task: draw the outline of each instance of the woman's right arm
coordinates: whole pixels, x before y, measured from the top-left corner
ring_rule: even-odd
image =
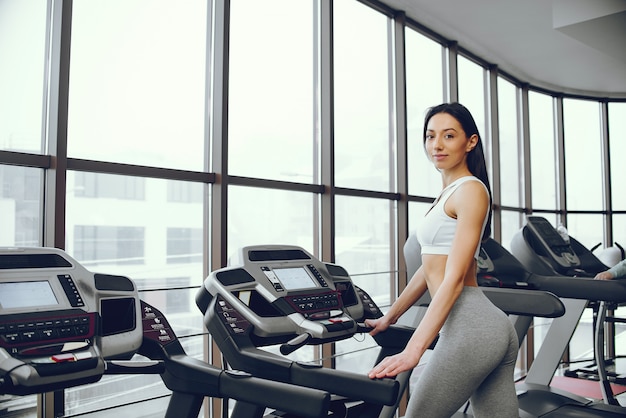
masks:
[[[422,266],[419,267],[399,297],[392,305],[387,313],[383,317],[373,320],[369,319],[365,321],[365,324],[373,328],[369,335],[373,336],[387,329],[390,325],[395,324],[400,317],[426,292],[427,288],[426,280],[423,271]]]
[[[622,260],[617,264],[609,269],[603,272],[599,273],[595,276],[595,279],[600,280],[610,280],[614,278],[621,278],[626,277],[626,260]]]

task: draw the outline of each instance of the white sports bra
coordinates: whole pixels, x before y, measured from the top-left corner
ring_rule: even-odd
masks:
[[[424,217],[420,225],[417,229],[417,238],[421,246],[421,254],[431,254],[448,255],[450,250],[457,226],[457,219],[451,217],[445,213],[445,204],[449,197],[459,186],[467,181],[477,181],[483,184],[488,194],[486,186],[476,176],[466,176],[458,179],[453,182],[444,189],[429,211]],[[481,235],[484,230],[488,217],[489,212],[487,211],[483,223]],[[480,250],[480,241],[475,252],[475,259],[478,255]]]

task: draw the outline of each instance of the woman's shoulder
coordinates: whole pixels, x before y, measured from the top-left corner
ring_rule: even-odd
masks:
[[[486,186],[478,177],[472,176],[465,176],[458,179],[454,182],[454,189],[462,193],[464,192],[471,191],[472,193],[476,193],[481,189],[485,191],[488,195],[489,193]]]
[[[466,208],[468,209],[472,207],[478,209],[481,203],[489,204],[489,193],[486,187],[482,181],[476,177],[472,176],[462,177],[464,180],[460,182],[450,197],[451,200],[456,203],[457,211]],[[471,205],[466,205],[469,202],[475,203]]]

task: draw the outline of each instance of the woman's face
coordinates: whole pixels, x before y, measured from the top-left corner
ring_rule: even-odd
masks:
[[[425,140],[424,145],[428,156],[438,170],[449,170],[461,167],[466,167],[466,154],[475,147],[478,139],[477,135],[473,135],[469,138],[456,118],[447,113],[439,113],[432,116],[427,124]]]

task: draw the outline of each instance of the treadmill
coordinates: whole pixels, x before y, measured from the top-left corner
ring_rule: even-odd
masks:
[[[530,272],[545,275],[558,275],[571,278],[590,280],[598,273],[608,269],[593,253],[573,237],[569,236],[569,242],[565,242],[551,224],[545,218],[537,216],[528,216],[526,225],[514,237],[511,243],[512,252]],[[587,308],[593,309],[594,351],[594,361],[597,368],[597,377],[600,382],[604,403],[619,405],[612,392],[606,367],[604,339],[604,322],[619,322],[617,318],[607,317],[607,311],[624,303],[626,299],[621,291],[626,285],[626,280],[610,280],[617,293],[611,294],[605,292],[589,294],[587,305],[578,307],[581,311]],[[603,281],[592,281],[594,290],[600,290],[606,287]],[[610,377],[615,380],[617,374]],[[577,374],[570,371],[571,376]]]
[[[244,372],[217,368],[187,355],[163,314],[156,308],[140,300],[134,282],[125,277],[90,272],[62,250],[43,247],[26,248],[0,248],[0,393],[19,396],[44,393],[97,382],[106,374],[159,374],[172,395],[164,417],[198,418],[203,399],[207,397],[233,398],[247,405],[265,405],[290,411],[302,412],[302,416],[315,418],[327,416],[331,394],[315,389],[292,386],[259,378]],[[149,360],[134,360],[134,354],[141,354]],[[249,418],[244,414],[232,414],[237,418]]]
[[[213,272],[208,276],[196,297],[196,303],[203,314],[205,324],[226,360],[234,368],[246,371],[255,376],[296,385],[320,389],[331,393],[331,416],[352,417],[394,417],[401,398],[408,386],[410,372],[404,372],[392,379],[369,379],[366,375],[322,367],[318,365],[293,361],[283,356],[307,344],[319,344],[351,338],[356,334],[370,331],[362,325],[364,319],[382,317],[382,312],[367,293],[355,285],[346,270],[339,265],[322,262],[300,247],[284,245],[261,245],[241,248],[229,266]],[[541,303],[537,303],[537,292],[527,295],[523,289],[511,298],[511,289],[489,289],[497,304],[508,307],[510,313],[523,314],[530,309],[549,317],[562,316],[564,309],[559,299],[543,291]],[[376,363],[387,356],[402,351],[413,332],[414,326],[395,325],[373,337],[380,349]],[[280,345],[280,355],[259,348],[271,345]],[[298,414],[280,414],[284,417],[298,417]],[[250,416],[258,416],[258,411],[251,411]],[[468,416],[460,412],[458,416]]]
[[[608,281],[600,283],[589,278],[577,278],[555,275],[547,276],[529,272],[519,260],[493,239],[488,239],[481,247],[479,266],[479,275],[485,278],[497,279],[494,285],[505,288],[523,288],[531,291],[549,291],[561,298],[566,308],[566,313],[561,317],[553,319],[550,329],[524,381],[517,385],[520,409],[533,416],[542,417],[614,417],[626,415],[626,409],[618,405],[603,403],[595,403],[588,399],[551,387],[550,383],[558,367],[561,358],[566,348],[589,298],[596,299],[620,300],[626,296],[626,284]],[[517,328],[528,330],[530,323],[520,323],[520,318],[513,318]]]

